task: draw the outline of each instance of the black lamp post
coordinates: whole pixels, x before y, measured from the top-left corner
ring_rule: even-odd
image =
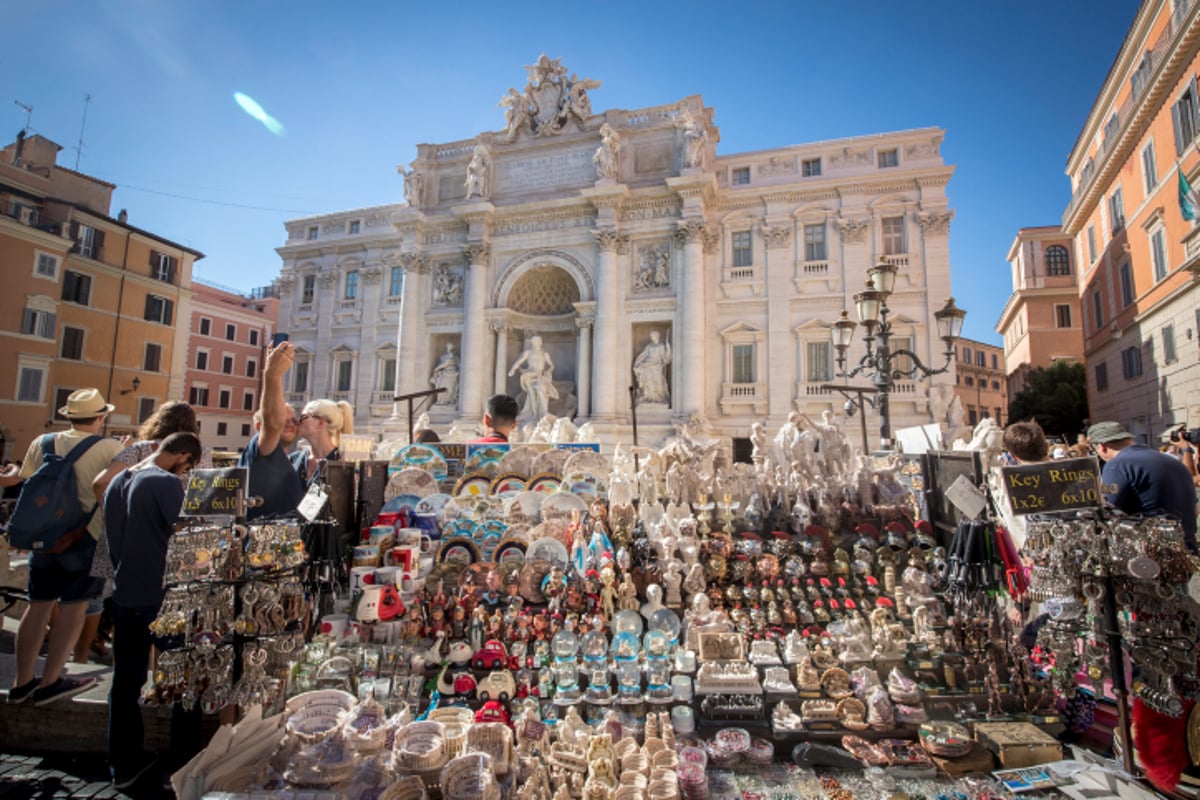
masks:
[[[871,379],[876,389],[876,404],[879,409],[881,448],[892,449],[889,397],[896,379],[916,377],[921,378],[948,372],[955,352],[955,342],[960,336],[965,312],[955,306],[953,298],[949,298],[943,308],[934,314],[939,337],[945,342],[945,363],[940,369],[925,366],[916,353],[906,349],[892,349],[890,345],[891,329],[887,301],[894,289],[897,267],[882,259],[869,270],[866,288],[854,297],[857,313],[865,330],[866,353],[852,370],[846,370],[846,354],[852,342],[856,323],[850,319],[845,308],[832,327],[832,340],[836,351],[839,375],[847,379],[862,374]],[[908,356],[913,366],[900,370],[893,361],[900,356]]]

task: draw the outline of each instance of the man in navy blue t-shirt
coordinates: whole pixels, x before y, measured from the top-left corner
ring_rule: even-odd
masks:
[[[307,469],[307,454],[304,450],[289,455],[288,451],[296,442],[298,427],[295,411],[286,403],[283,387],[283,377],[294,361],[294,346],[285,340],[269,350],[263,372],[263,389],[260,410],[256,416],[256,425],[261,420],[261,426],[239,458],[239,465],[248,467],[248,494],[262,499],[262,504],[248,509],[246,518],[255,519],[293,513],[305,495],[305,480],[301,473]]]

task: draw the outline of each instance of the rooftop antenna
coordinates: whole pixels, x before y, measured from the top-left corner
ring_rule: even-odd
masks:
[[[75,170],[78,171],[83,145],[83,139],[88,107],[91,99],[90,94],[85,94],[85,102],[78,143],[75,148],[76,152]]]
[[[25,129],[26,134],[31,133],[31,118],[34,108],[30,105],[28,105],[18,100],[14,100],[15,104],[22,108],[26,112],[27,118]]]

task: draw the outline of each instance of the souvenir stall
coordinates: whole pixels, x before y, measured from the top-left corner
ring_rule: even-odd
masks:
[[[730,464],[717,441],[687,427],[661,448],[619,448],[611,458],[590,447],[545,445],[407,445],[393,455],[381,498],[360,498],[361,507],[378,508],[351,554],[347,584],[304,644],[289,610],[289,575],[298,540],[281,524],[192,532],[179,545],[175,579],[196,592],[212,577],[223,604],[188,668],[178,691],[205,703],[236,702],[249,712],[174,777],[178,797],[276,797],[601,799],[734,798],[988,798],[1054,787],[1067,797],[1117,797],[1115,767],[1063,760],[1061,702],[1071,698],[1079,673],[1096,681],[1119,672],[1119,653],[1155,662],[1141,671],[1133,691],[1159,712],[1178,714],[1196,689],[1194,604],[1178,586],[1192,566],[1169,525],[1077,517],[1079,502],[1062,516],[1030,522],[1031,585],[1002,543],[988,503],[939,542],[895,456],[855,456],[835,425],[795,417],[772,438],[756,429],[753,464]],[[1026,649],[1010,592],[1036,597],[1052,612]],[[164,605],[164,617],[196,642],[197,623],[184,600]],[[210,568],[189,574],[190,553],[208,552]],[[226,665],[237,671],[229,694],[214,675]],[[232,563],[237,541],[245,544],[243,564]]]

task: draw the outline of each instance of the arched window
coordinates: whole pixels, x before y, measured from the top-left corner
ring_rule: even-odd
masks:
[[[1046,248],[1045,254],[1046,274],[1049,276],[1067,276],[1071,274],[1069,255],[1067,249],[1060,245],[1052,245]]]

